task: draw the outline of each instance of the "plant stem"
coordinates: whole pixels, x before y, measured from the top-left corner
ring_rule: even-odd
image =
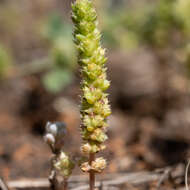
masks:
[[[95,173],[92,169],[89,173],[89,180],[90,186],[90,190],[94,190],[95,188]],[[95,154],[94,153],[90,153],[89,158],[89,165],[93,164],[92,163],[95,159]]]
[[[57,175],[54,167],[54,163],[56,159],[56,154],[51,160],[51,171],[49,176],[50,188],[52,190],[58,190],[58,184]]]
[[[67,178],[64,178],[64,190],[65,190],[69,189],[66,187],[68,187],[68,183]]]

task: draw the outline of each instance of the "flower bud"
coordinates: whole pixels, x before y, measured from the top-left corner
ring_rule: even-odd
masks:
[[[52,135],[56,136],[58,132],[57,127],[55,124],[50,124],[48,127],[48,133],[49,131]]]
[[[107,136],[102,130],[98,128],[99,129],[97,129],[92,133],[91,138],[93,140],[97,141],[101,143],[105,141],[106,139],[107,141]]]
[[[98,101],[94,104],[94,106],[93,110],[95,114],[99,114],[106,118],[107,117],[111,114],[111,110],[109,105],[107,99],[104,100],[103,98],[102,100]]]
[[[46,132],[49,133],[50,133],[55,136],[62,136],[66,134],[66,126],[64,122],[58,122],[50,123],[52,122],[47,122],[46,127]]]
[[[69,177],[71,174],[74,167],[74,164],[64,152],[60,152],[62,153],[60,154],[58,159],[54,165],[55,168],[65,177]]]
[[[84,162],[83,165],[82,163],[80,167],[83,172],[89,172],[91,169],[91,167],[88,162]]]
[[[88,64],[85,68],[84,66],[84,70],[83,70],[86,75],[91,79],[93,79],[93,80],[97,78],[97,76],[99,76],[101,74],[102,70],[101,66],[97,65],[93,63],[92,64]]]
[[[54,145],[55,141],[55,139],[53,135],[49,133],[48,133],[44,136],[44,140],[47,144],[52,145]]]
[[[96,143],[95,143],[91,145],[91,151],[92,153],[96,153],[100,151],[101,149],[100,150],[100,145]]]
[[[96,158],[96,160],[92,162],[91,169],[95,171],[100,173],[100,171],[101,173],[104,168],[105,170],[106,164],[106,160],[104,158],[100,157],[101,158]]]
[[[54,146],[51,147],[55,150],[53,151],[58,151],[62,149],[64,142],[64,137],[66,133],[66,125],[62,122],[54,122],[56,123],[47,122],[46,127],[46,135],[44,137],[45,141],[49,144]]]
[[[55,122],[54,124],[56,125],[57,129],[57,137],[59,137],[60,138],[65,136],[67,132],[66,128],[66,124],[63,122]]]
[[[97,127],[100,127],[104,125],[104,118],[102,116],[98,115],[93,116],[85,115],[83,119],[83,122],[85,126],[86,126],[88,131],[90,132],[94,131]]]
[[[96,101],[100,99],[102,95],[102,93],[100,89],[96,88],[83,87],[85,88],[83,88],[84,94],[84,96],[86,100],[89,104],[94,104],[95,102]]]
[[[84,154],[89,154],[91,151],[91,145],[88,143],[84,143],[86,144],[83,144],[81,148],[81,152]]]

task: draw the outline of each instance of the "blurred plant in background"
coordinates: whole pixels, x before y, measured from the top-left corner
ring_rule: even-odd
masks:
[[[136,45],[134,46],[145,44],[151,46],[155,46],[159,47],[163,46],[169,42],[168,40],[171,35],[171,31],[175,29],[179,29],[181,26],[178,17],[174,13],[174,0],[161,0],[147,6],[144,2],[139,5],[132,6],[127,4],[125,7],[121,7],[117,12],[116,10],[114,15],[111,16],[112,12],[108,12],[107,16],[105,20],[106,22],[104,27],[104,31],[105,37],[108,41],[112,41],[114,46],[117,44],[122,44],[123,42],[126,46],[130,43],[125,43],[130,41],[132,45]],[[122,37],[125,36],[126,40]]]
[[[150,2],[148,6],[145,2],[133,4],[127,3],[116,10],[118,11],[108,9],[104,13],[104,23],[102,24],[103,32],[103,38],[108,47],[114,49],[128,49],[128,50],[141,47],[148,47],[154,54],[158,56],[158,60],[162,61],[166,63],[172,61],[168,55],[171,55],[176,62],[187,66],[188,72],[190,74],[190,50],[189,46],[190,34],[190,11],[190,0],[160,0],[153,3]]]
[[[63,20],[61,16],[54,14],[49,19],[45,27],[44,35],[45,37],[50,43],[51,49],[50,47],[49,59],[53,62],[53,66],[51,70],[47,73],[45,74],[43,78],[43,82],[46,88],[50,91],[55,93],[59,91],[72,82],[73,76],[76,64],[75,55],[75,51],[74,46],[72,40],[72,29],[70,24]]]
[[[170,46],[174,36],[176,31],[179,32],[182,28],[182,24],[179,19],[177,15],[174,14],[174,9],[175,1],[173,0],[160,0],[160,1],[150,8],[149,14],[147,15],[145,20],[141,28],[141,33],[139,33],[139,34],[144,42],[154,47],[162,48],[168,46]]]
[[[178,0],[176,3],[174,9],[175,7],[175,13],[179,18],[183,24],[184,25],[184,29],[188,37],[190,34],[190,19],[189,21],[190,15],[190,10],[189,12],[190,5],[190,1],[188,0]]]
[[[100,26],[102,33],[102,38],[107,48],[111,50],[117,50],[132,51],[140,47],[147,47],[156,55],[160,56],[160,52],[162,53],[168,51],[178,63],[182,63],[186,65],[189,73],[190,63],[189,43],[190,31],[190,23],[189,19],[190,15],[190,0],[158,0],[147,4],[146,0],[136,3],[132,1],[122,0],[103,1],[97,0],[95,2],[98,12],[98,17],[101,17],[100,22]],[[42,75],[42,81],[47,90],[54,93],[58,92],[72,82],[76,65],[76,56],[74,45],[72,39],[72,29],[71,24],[68,20],[56,13],[52,13],[48,18],[43,29],[42,38],[47,40],[49,43],[49,51],[45,61],[51,64],[42,64],[42,67],[38,66],[33,72],[29,72],[29,74],[38,72],[48,68],[49,71]],[[29,64],[23,69],[28,75],[27,71]],[[164,62],[168,62],[168,58],[165,54]],[[11,27],[15,28],[14,23],[10,23]],[[39,23],[44,23],[45,20],[41,19]],[[36,65],[40,65],[38,59]]]
[[[1,80],[7,77],[10,71],[11,63],[11,58],[7,51],[0,45],[0,80]]]

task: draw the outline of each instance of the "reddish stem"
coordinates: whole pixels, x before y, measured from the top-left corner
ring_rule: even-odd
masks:
[[[67,190],[68,188],[68,182],[67,178],[64,178],[64,190]]]
[[[89,181],[90,185],[89,183],[90,187],[90,190],[94,190],[95,188],[95,173],[92,169],[89,173]],[[95,159],[95,154],[94,153],[90,153],[89,158],[89,165],[93,164],[92,163]]]

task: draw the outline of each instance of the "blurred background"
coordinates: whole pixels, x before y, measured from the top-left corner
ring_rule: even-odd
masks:
[[[108,64],[108,77],[111,81],[111,85],[109,98],[111,103],[113,112],[109,119],[109,137],[107,150],[103,153],[109,163],[107,171],[111,173],[149,170],[184,163],[188,156],[190,141],[190,37],[190,0],[128,0],[94,0],[99,20],[99,27],[102,32],[102,45],[107,48]],[[65,149],[76,157],[80,155],[79,149],[81,141],[79,129],[80,121],[79,113],[80,93],[80,77],[79,70],[76,60],[76,53],[72,37],[72,23],[70,17],[70,0],[34,0],[30,1],[20,0],[0,0],[0,175],[7,179],[17,179],[25,177],[44,177],[48,176],[51,153],[48,147],[43,141],[44,128],[47,121],[65,121],[68,127],[68,134],[65,138]],[[75,170],[76,175],[80,170]]]

